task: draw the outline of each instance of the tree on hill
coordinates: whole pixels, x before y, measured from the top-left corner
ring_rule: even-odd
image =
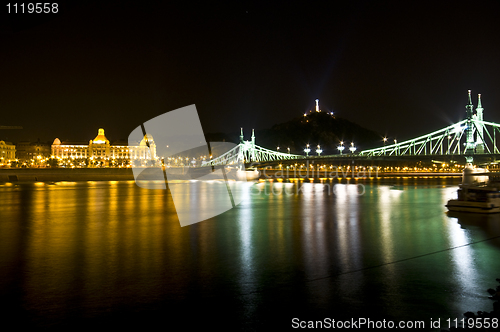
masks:
[[[289,146],[291,152],[301,153],[308,143],[313,151],[313,153],[317,145],[320,145],[325,154],[333,154],[338,153],[337,147],[342,141],[347,148],[353,142],[358,150],[379,146],[382,139],[382,136],[371,130],[366,129],[354,123],[342,118],[335,117],[330,114],[321,112],[314,112],[302,117],[296,118],[284,123],[274,125],[271,129],[259,131],[255,134],[259,145],[272,148],[279,146],[282,152],[286,152]]]
[[[311,112],[304,116],[298,117],[286,122],[274,125],[269,129],[257,130],[255,134],[256,138],[256,144],[263,147],[274,150],[280,147],[280,152],[286,152],[290,149],[290,153],[302,154],[305,147],[309,143],[311,150],[311,154],[315,154],[316,145],[320,145],[324,154],[334,154],[338,153],[337,147],[342,140],[347,150],[352,141],[359,151],[380,146],[382,142],[382,136],[371,130],[362,127],[355,123],[345,119],[337,117],[325,112]],[[239,143],[239,134],[209,133],[205,135],[207,142],[225,141]],[[245,132],[245,139],[249,139],[249,133]]]

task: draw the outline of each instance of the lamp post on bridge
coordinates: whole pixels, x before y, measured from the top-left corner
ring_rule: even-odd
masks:
[[[342,151],[346,148],[343,146],[343,141],[341,141],[339,146],[337,147],[338,151],[339,149],[340,155],[342,155]]]
[[[311,151],[309,147],[309,144],[307,144],[306,147],[306,149],[304,149],[305,154],[306,152],[306,157],[308,157],[308,153]]]
[[[320,145],[317,145],[316,153],[317,153],[319,157],[320,155],[323,151],[320,147]]]
[[[388,137],[383,137],[383,143],[384,147],[383,152],[385,156],[386,153],[385,146],[388,139],[386,138]]]
[[[357,149],[354,145],[354,142],[351,142],[351,147],[349,149],[351,152],[352,155],[356,150]]]

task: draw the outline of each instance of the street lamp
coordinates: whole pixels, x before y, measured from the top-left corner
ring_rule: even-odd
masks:
[[[398,152],[397,139],[394,139],[394,142],[396,146],[395,148],[396,150],[396,155],[398,155]]]
[[[288,149],[288,154],[290,154],[290,148],[288,146],[287,151]]]
[[[351,142],[351,147],[348,149],[352,152],[350,153],[354,153],[355,152],[357,148],[355,147],[353,142]]]
[[[340,152],[341,156],[342,154],[342,153],[345,148],[343,145],[343,141],[341,141],[339,146],[337,148]]]
[[[307,144],[306,147],[306,149],[304,149],[305,154],[306,152],[306,157],[308,157],[308,153],[311,151],[309,147],[309,144]]]
[[[319,157],[320,155],[323,151],[320,147],[320,145],[317,145],[316,153],[317,153]]]

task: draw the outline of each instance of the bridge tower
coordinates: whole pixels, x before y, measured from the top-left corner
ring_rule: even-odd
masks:
[[[256,159],[255,131],[252,128],[252,132],[251,141],[245,141],[244,139],[243,128],[241,128],[240,137],[240,142],[238,152],[238,160],[241,161],[255,161]]]
[[[473,127],[473,105],[471,99],[471,90],[468,90],[468,103],[466,106],[466,140],[465,157],[467,163],[473,163],[473,157],[475,145]]]
[[[484,153],[484,135],[483,137],[484,129],[484,125],[476,122],[475,124],[476,126],[477,131],[476,148],[476,153]],[[481,99],[481,94],[478,94],[478,105],[476,109],[475,120],[482,121],[483,121],[483,113],[484,109],[482,108]]]

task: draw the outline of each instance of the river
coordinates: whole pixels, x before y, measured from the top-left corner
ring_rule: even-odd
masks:
[[[246,187],[241,204],[223,214],[189,226],[181,227],[169,191],[138,188],[133,181],[71,182],[0,184],[0,297],[4,326],[14,322],[18,327],[41,328],[61,328],[106,326],[152,328],[159,323],[166,329],[181,325],[186,328],[214,327],[224,330],[262,330],[270,328],[288,329],[293,327],[293,322],[325,319],[348,320],[363,318],[390,321],[425,321],[426,330],[431,330],[430,321],[441,319],[441,329],[447,319],[461,319],[466,311],[492,311],[492,303],[485,290],[496,287],[500,274],[500,215],[448,215],[444,204],[456,194],[458,180],[450,178],[425,179],[393,178],[382,181],[372,180],[351,184],[335,182],[313,183],[256,182]],[[202,200],[206,193],[202,189],[198,199]]]

